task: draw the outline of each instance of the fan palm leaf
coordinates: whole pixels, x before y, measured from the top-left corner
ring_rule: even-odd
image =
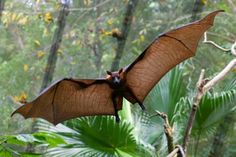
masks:
[[[195,122],[193,128],[193,133],[198,132],[200,131],[204,133],[205,131],[208,132],[212,130],[215,126],[215,124],[219,122],[224,116],[235,109],[235,104],[231,103],[234,101],[235,101],[236,95],[236,89],[230,89],[232,90],[224,91],[223,91],[219,93],[213,93],[213,94],[209,92],[203,97],[199,105],[199,107],[196,116]]]
[[[117,156],[128,156],[126,157],[132,156],[132,157],[145,155],[146,156],[153,156],[153,151],[150,149],[146,149],[145,145],[137,140],[134,135],[132,125],[126,122],[122,122],[117,124],[112,117],[106,116],[97,116],[93,117],[85,117],[76,119],[76,126],[74,121],[73,130],[61,124],[56,127],[52,126],[49,126],[42,121],[42,122],[38,124],[41,131],[55,132],[68,142],[65,144],[48,150],[46,154],[48,156],[58,157],[65,156],[100,156],[104,157]]]

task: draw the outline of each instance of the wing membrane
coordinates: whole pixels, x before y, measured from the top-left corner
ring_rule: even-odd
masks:
[[[107,83],[103,80],[82,80],[68,79],[64,79],[52,85],[46,90],[39,95],[36,99],[31,102],[24,105],[17,110],[12,114],[17,113],[22,114],[25,118],[34,117],[38,117],[43,118],[55,124],[59,123],[66,120],[76,117],[94,115],[114,115],[114,109],[111,97],[112,90]]]
[[[150,44],[145,50],[131,65],[126,68],[127,76],[127,84],[132,90],[135,95],[138,99],[138,100],[142,102],[150,91],[163,76],[171,69],[178,64],[187,59],[195,55],[196,49],[199,41],[204,32],[208,29],[213,25],[214,19],[217,13],[221,12],[221,10],[209,14],[201,20],[187,25],[173,30],[161,35]]]

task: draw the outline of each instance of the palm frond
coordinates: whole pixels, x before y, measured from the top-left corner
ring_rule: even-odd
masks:
[[[197,133],[200,129],[202,133],[204,130],[209,132],[215,125],[218,122],[227,114],[232,111],[235,110],[235,104],[231,103],[234,102],[236,99],[236,89],[230,89],[232,90],[225,91],[219,92],[221,93],[216,93],[212,94],[209,92],[204,96],[199,105],[199,107],[196,116],[195,123],[193,129],[193,133],[197,131]]]
[[[183,65],[179,65],[168,73],[168,74],[164,76],[158,84],[153,90],[148,98],[148,99],[147,103],[151,105],[150,106],[153,111],[157,110],[163,112],[167,114],[171,125],[173,125],[174,121],[174,117],[176,110],[176,106],[177,102],[179,102],[182,97],[184,97],[187,91],[185,84],[184,86],[183,77]]]
[[[96,116],[94,117],[88,117],[78,118],[76,124],[78,125],[74,125],[72,129],[66,127],[61,124],[57,126],[47,126],[43,121],[39,126],[40,129],[46,131],[52,131],[63,137],[67,143],[58,147],[53,148],[48,150],[46,154],[48,156],[58,157],[65,156],[105,156],[130,156],[134,157],[136,156],[140,156],[140,154],[144,154],[147,156],[153,156],[152,151],[145,149],[146,145],[142,143],[137,141],[133,133],[133,127],[128,123],[123,121],[118,124],[115,122],[113,117],[105,116]],[[62,129],[60,132],[60,127]]]

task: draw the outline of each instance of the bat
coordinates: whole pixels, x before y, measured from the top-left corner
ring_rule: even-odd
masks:
[[[123,97],[133,104],[138,103],[140,107],[144,110],[145,108],[143,104],[145,98],[151,90],[168,71],[183,61],[195,55],[198,43],[201,37],[207,29],[208,30],[213,25],[215,16],[223,10],[219,10],[209,14],[201,20],[194,22],[162,34],[157,37],[138,57],[133,63],[117,71],[113,72],[107,71],[107,75],[105,78],[93,79],[83,79],[65,78],[58,81],[51,85],[41,92],[37,98],[30,102],[26,102],[23,106],[19,107],[12,115],[18,113],[22,115],[26,118],[34,117],[45,119],[55,125],[66,120],[82,116],[105,115],[111,115],[115,116],[115,120],[119,123],[120,119],[117,112],[122,109],[122,103]]]

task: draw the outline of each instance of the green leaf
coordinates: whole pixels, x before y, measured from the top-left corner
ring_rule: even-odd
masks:
[[[235,109],[235,104],[231,103],[235,101],[236,95],[236,90],[234,89],[230,89],[232,90],[225,91],[219,92],[221,93],[216,93],[212,94],[208,92],[209,93],[205,94],[200,103],[198,108],[194,125],[193,130],[193,132],[205,131],[208,132],[214,127],[216,123],[220,121],[224,116],[230,112]]]
[[[34,137],[40,141],[46,143],[51,147],[54,147],[60,144],[64,144],[66,143],[61,136],[58,135],[54,133],[44,132],[40,132],[33,134]]]
[[[21,157],[42,157],[42,154],[36,153],[32,153],[24,152],[26,153],[21,153]]]
[[[186,85],[184,85],[183,78],[183,65],[179,65],[164,76],[158,84],[151,93],[149,97],[148,98],[148,102],[153,111],[157,110],[163,112],[167,114],[171,125],[173,125],[174,121],[174,117],[177,111],[179,110],[176,110],[176,105],[185,94],[187,92]]]
[[[55,127],[55,129],[50,128],[50,130],[57,130],[57,132],[54,132],[67,141],[68,144],[64,144],[48,150],[47,156],[90,156],[137,156],[141,153],[145,151],[138,148],[142,147],[135,139],[133,133],[133,129],[129,123],[123,121],[119,123],[119,124],[115,122],[114,118],[109,116],[96,116],[94,117],[85,117],[73,120],[73,131],[68,131],[72,129],[67,129],[67,132],[59,132],[59,129]],[[46,128],[43,130],[46,131]]]

